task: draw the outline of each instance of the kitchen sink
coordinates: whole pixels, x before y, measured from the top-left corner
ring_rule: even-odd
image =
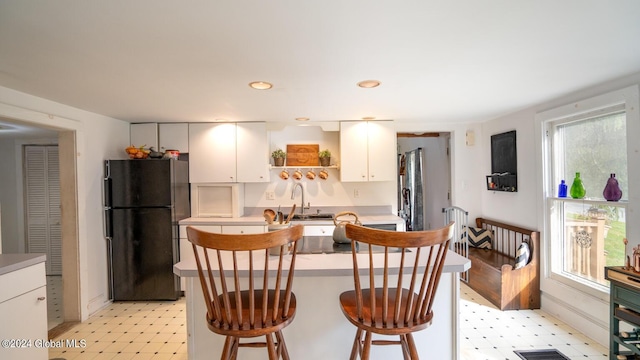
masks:
[[[335,214],[327,213],[317,213],[313,214],[294,214],[292,218],[293,221],[297,220],[300,221],[321,220],[329,220],[333,219],[334,215]]]

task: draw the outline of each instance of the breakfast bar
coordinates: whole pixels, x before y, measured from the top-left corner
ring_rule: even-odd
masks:
[[[303,251],[297,255],[294,286],[293,290],[296,295],[298,304],[296,317],[290,326],[283,331],[291,358],[300,359],[316,359],[321,360],[347,358],[350,353],[356,329],[346,320],[341,312],[338,298],[340,293],[353,288],[352,261],[350,253],[338,251],[323,251],[321,246],[310,246],[311,251]],[[428,328],[415,334],[418,351],[423,358],[446,359],[459,359],[459,280],[458,273],[469,269],[470,261],[449,250],[447,256],[435,301],[433,324]],[[212,354],[219,354],[224,342],[224,337],[212,333],[207,327],[205,320],[206,310],[199,281],[195,260],[191,257],[174,265],[174,273],[182,278],[185,285],[188,344],[188,358],[192,360],[210,358]],[[387,359],[401,357],[401,349],[396,346],[375,347],[371,359]],[[242,348],[242,359],[261,359],[265,357],[264,349]],[[308,244],[322,238],[305,237]],[[270,261],[277,261],[275,256]]]

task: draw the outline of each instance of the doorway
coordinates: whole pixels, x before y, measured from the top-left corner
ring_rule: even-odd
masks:
[[[431,229],[438,228],[444,225],[444,215],[441,209],[451,206],[451,171],[450,144],[451,134],[448,132],[428,133],[417,134],[409,133],[397,133],[398,154],[402,154],[418,148],[422,148],[424,153],[423,174],[424,203],[423,216],[425,229]],[[399,200],[402,195],[399,193]]]
[[[23,253],[28,251],[26,240],[26,209],[24,205],[24,194],[25,190],[23,180],[25,170],[22,164],[22,151],[24,145],[35,144],[51,144],[57,137],[59,168],[59,198],[61,206],[59,226],[60,228],[62,276],[63,282],[59,288],[59,293],[62,298],[60,302],[62,317],[65,322],[73,322],[81,320],[80,273],[79,242],[78,231],[77,170],[76,129],[79,125],[75,122],[67,121],[59,121],[60,127],[51,127],[49,115],[44,121],[41,113],[17,108],[4,104],[0,104],[0,124],[5,131],[0,135],[0,141],[3,145],[6,156],[1,159],[5,171],[0,192],[3,203],[3,235],[9,234],[6,239],[2,237],[3,245],[11,244],[1,250],[5,253]],[[45,143],[42,139],[51,139]]]

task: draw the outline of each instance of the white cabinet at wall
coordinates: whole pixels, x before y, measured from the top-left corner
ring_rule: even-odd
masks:
[[[0,287],[3,291],[0,295],[0,318],[2,322],[0,329],[0,337],[3,341],[3,345],[0,349],[0,359],[48,359],[48,349],[35,341],[47,341],[47,311],[45,266],[44,261],[40,263],[16,270],[0,276]],[[4,346],[7,340],[20,342],[11,345],[19,345],[19,347]]]
[[[248,183],[257,182],[269,182],[269,152],[266,123],[261,123],[237,123],[237,149],[237,176],[238,182]]]
[[[147,148],[153,147],[155,150],[159,151],[158,140],[158,123],[139,123],[137,124],[130,124],[130,144],[138,147],[143,146]]]
[[[340,122],[340,131],[341,171],[340,170],[341,181],[347,182],[364,181],[394,181],[396,177],[396,168],[397,154],[395,129],[392,121],[361,121],[357,122]]]
[[[193,123],[189,125],[189,138],[190,150],[189,161],[190,183],[218,182],[236,182],[236,125],[232,123]]]
[[[188,134],[189,123],[138,123],[130,125],[130,143],[136,146],[144,146],[148,148],[152,147],[157,151],[174,150],[178,150],[182,153],[189,153]]]
[[[189,153],[188,132],[188,123],[160,123],[158,129],[158,142],[159,146],[158,151],[173,150],[177,150],[181,153]]]
[[[189,125],[190,167],[190,183],[227,182],[269,182],[269,168],[267,135],[265,123],[198,123]]]

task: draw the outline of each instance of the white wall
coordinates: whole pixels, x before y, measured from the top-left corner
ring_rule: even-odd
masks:
[[[78,219],[81,316],[83,321],[107,302],[107,283],[106,246],[103,233],[102,184],[103,173],[102,166],[103,160],[111,158],[124,158],[124,148],[129,144],[129,124],[126,122],[81,110],[2,87],[0,87],[0,116],[25,122],[54,130],[71,130],[76,132],[78,204],[77,205]]]
[[[534,125],[530,113],[524,114],[518,113],[482,124],[481,135],[476,141],[481,142],[482,158],[480,165],[481,173],[476,177],[481,183],[481,200],[483,217],[491,219],[503,220],[508,223],[528,228],[535,229],[538,225],[536,216],[532,216],[531,210],[535,210],[536,196],[536,190],[539,183],[536,169],[534,165],[536,163]],[[486,189],[486,175],[491,175],[491,149],[490,136],[511,130],[516,130],[517,158],[517,192],[510,192],[490,191]]]
[[[1,230],[2,244],[3,253],[16,253],[23,252],[25,248],[20,248],[18,230],[16,225],[18,220],[16,211],[17,203],[17,197],[15,191],[17,187],[15,171],[0,171],[0,201],[3,211]],[[0,139],[0,151],[3,155],[0,159],[0,169],[16,169],[15,156],[15,141],[12,139]]]
[[[573,93],[518,112],[481,124],[482,132],[478,138],[482,143],[481,169],[476,175],[478,183],[484,184],[484,175],[490,173],[490,135],[516,129],[517,133],[518,193],[505,193],[482,190],[480,201],[483,216],[543,231],[544,222],[544,197],[541,160],[542,156],[541,140],[542,136],[535,118],[536,113],[600,95],[640,83],[640,72],[621,79],[614,80]],[[607,294],[593,295],[552,279],[548,275],[547,248],[551,245],[542,233],[543,266],[541,283],[542,295],[542,308],[600,343],[608,347],[609,306]],[[629,208],[627,212],[627,233],[634,247],[639,240],[634,240],[634,235],[640,232],[639,192],[637,187],[629,186]],[[638,142],[628,141],[629,184],[640,184],[640,150]],[[633,124],[628,129],[631,137],[640,135],[640,124]],[[637,102],[634,111],[638,111]]]

